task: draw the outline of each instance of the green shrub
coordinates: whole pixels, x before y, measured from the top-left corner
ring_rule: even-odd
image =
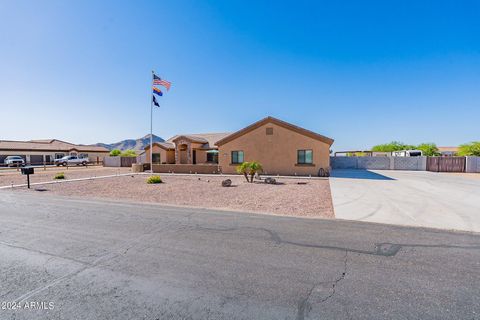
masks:
[[[250,178],[251,176],[250,182],[253,183],[253,181],[255,174],[262,172],[263,172],[263,167],[259,162],[253,161],[254,162],[250,162],[249,169],[250,167]]]
[[[121,152],[120,156],[125,157],[136,157],[137,155],[135,150],[134,150],[128,149],[130,150],[126,150],[122,152]]]
[[[238,174],[243,174],[247,181],[248,182],[253,182],[253,179],[256,173],[259,173],[263,171],[263,167],[262,166],[259,162],[254,161],[252,162],[244,162],[238,166],[237,166],[236,170]],[[250,179],[249,181],[248,175],[250,175]]]
[[[459,155],[462,156],[480,156],[480,141],[476,141],[469,143],[460,145],[459,151]]]
[[[393,142],[385,144],[376,145],[371,148],[371,151],[378,152],[389,152],[405,150],[412,150],[416,148],[415,146],[402,143],[403,142],[394,141]]]
[[[439,156],[440,154],[440,153],[436,144],[432,143],[423,143],[419,145],[415,148],[422,151],[424,156]]]
[[[121,151],[117,149],[113,149],[115,150],[110,151],[110,156],[119,156],[121,153]]]
[[[243,162],[242,164],[238,165],[236,169],[237,173],[241,174],[245,175],[244,176],[248,183],[249,181],[248,176],[250,168],[250,163],[248,162]]]
[[[65,176],[63,172],[59,172],[61,173],[57,173],[54,177],[55,180],[60,180],[65,179]]]
[[[147,183],[150,184],[156,184],[161,183],[163,182],[160,176],[154,175],[155,176],[151,176],[147,179]]]

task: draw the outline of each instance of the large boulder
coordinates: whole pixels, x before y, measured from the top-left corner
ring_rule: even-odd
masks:
[[[223,180],[222,183],[222,187],[230,187],[232,183],[232,180],[230,179],[225,179],[227,180]]]

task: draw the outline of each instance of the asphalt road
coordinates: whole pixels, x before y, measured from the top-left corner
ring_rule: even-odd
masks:
[[[75,200],[50,196],[40,193],[13,193],[1,191],[0,199],[0,308],[13,301],[23,308],[16,310],[0,310],[0,319],[261,319],[480,319],[480,234],[474,234],[356,222],[290,218],[219,211],[97,201]],[[34,307],[25,310],[25,302]]]
[[[480,232],[480,177],[476,179],[467,175],[421,171],[375,170],[334,170],[330,181],[332,196],[336,217],[342,219],[365,221],[394,224]]]

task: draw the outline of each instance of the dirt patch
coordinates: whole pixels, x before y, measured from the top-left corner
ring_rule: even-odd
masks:
[[[241,177],[229,177],[232,181],[232,187],[221,187],[221,181],[226,177],[188,176],[162,176],[163,184],[146,184],[147,175],[134,175],[94,180],[73,182],[49,185],[39,185],[35,188],[47,189],[42,194],[50,194],[89,198],[102,198],[179,205],[268,213],[282,215],[313,217],[334,218],[329,182],[327,179],[322,180],[312,179],[294,179],[280,178],[277,185],[266,184],[262,182],[248,183]],[[37,192],[33,189],[20,188],[15,190],[22,192]]]
[[[56,173],[64,172],[65,176],[65,179],[72,179],[94,177],[99,176],[112,175],[120,173],[127,173],[131,172],[131,168],[91,167],[76,166],[74,167],[49,167],[45,170],[42,168],[35,168],[35,173],[29,177],[31,183],[52,181]],[[21,171],[16,171],[16,168],[11,170],[0,170],[0,186],[6,186],[22,184],[26,184],[26,176],[21,175]]]

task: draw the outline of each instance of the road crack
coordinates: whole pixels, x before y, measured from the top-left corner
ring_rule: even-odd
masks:
[[[311,287],[307,293],[306,297],[300,300],[297,305],[297,313],[296,320],[304,320],[312,308],[312,303],[309,301],[311,300],[316,288],[323,286],[330,285],[330,293],[325,297],[319,300],[318,304],[324,303],[330,299],[335,295],[337,284],[344,280],[347,274],[348,260],[348,250],[345,250],[345,253],[342,273],[338,277],[332,281],[324,281],[316,283]]]

